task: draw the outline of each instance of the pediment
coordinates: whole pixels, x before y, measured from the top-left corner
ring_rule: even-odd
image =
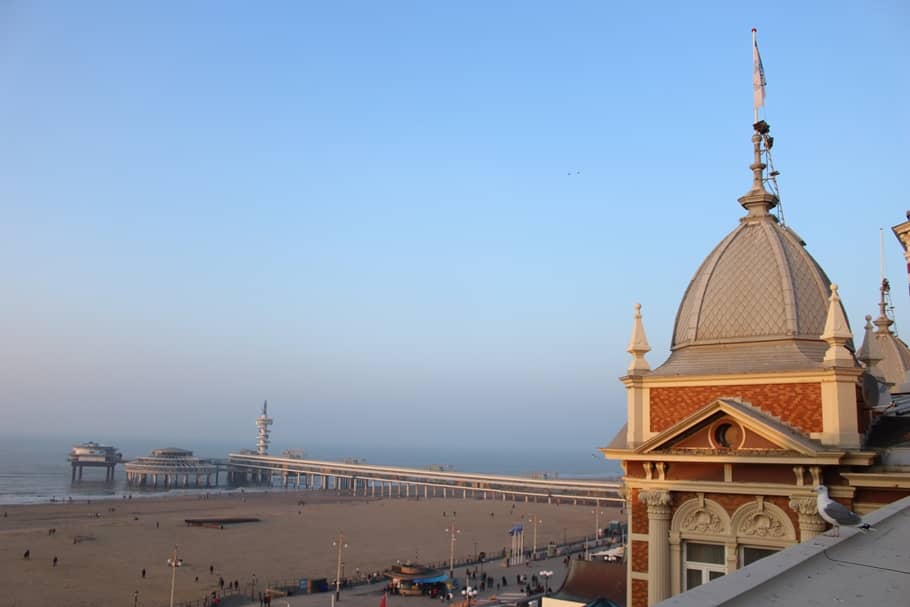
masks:
[[[712,454],[733,455],[781,455],[792,454],[814,456],[826,451],[819,443],[806,437],[778,419],[745,402],[730,398],[722,398],[714,401],[648,440],[634,451],[639,454],[660,453],[708,455]]]

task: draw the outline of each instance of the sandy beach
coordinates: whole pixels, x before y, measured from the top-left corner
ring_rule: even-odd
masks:
[[[456,561],[482,551],[492,555],[511,545],[507,531],[514,522],[526,521],[525,547],[529,550],[534,539],[528,516],[539,517],[537,546],[594,534],[593,506],[462,499],[353,498],[313,492],[274,492],[235,494],[211,494],[206,500],[196,496],[31,505],[0,506],[0,561],[0,606],[62,605],[81,606],[132,605],[138,590],[139,604],[150,607],[168,604],[171,572],[167,562],[176,544],[184,565],[177,570],[176,601],[195,600],[218,587],[219,577],[248,589],[255,573],[259,586],[270,580],[335,577],[337,553],[332,541],[341,530],[348,546],[343,552],[344,578],[386,569],[398,560],[440,564],[449,558],[449,528],[454,519],[457,530]],[[184,518],[251,517],[261,521],[226,526],[222,529],[186,526]],[[600,526],[620,517],[617,508],[600,508]]]

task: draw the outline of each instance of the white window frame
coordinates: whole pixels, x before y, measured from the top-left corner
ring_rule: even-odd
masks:
[[[700,570],[702,574],[702,581],[700,585],[706,584],[711,581],[709,575],[711,572],[720,573],[723,575],[727,575],[727,554],[726,545],[708,541],[702,541],[684,540],[683,545],[682,573],[681,577],[682,587],[683,591],[691,590],[688,586],[688,578],[687,574],[688,570]],[[689,544],[701,544],[719,546],[724,550],[724,564],[708,563],[700,561],[690,561],[688,557]]]

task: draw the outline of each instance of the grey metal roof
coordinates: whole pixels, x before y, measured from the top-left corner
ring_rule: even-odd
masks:
[[[669,376],[680,375],[773,372],[820,369],[828,346],[824,342],[813,340],[781,339],[767,342],[743,341],[723,344],[693,345],[673,351],[668,359],[659,367],[653,371],[652,375]]]
[[[774,216],[766,215],[744,217],[738,226],[719,243],[701,265],[689,285],[678,310],[671,349],[678,349],[693,345],[800,338],[818,340],[824,329],[830,292],[830,281],[819,265],[806,250],[800,238],[790,229],[780,225]]]

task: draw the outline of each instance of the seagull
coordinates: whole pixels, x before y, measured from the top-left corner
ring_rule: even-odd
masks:
[[[823,485],[819,485],[815,490],[818,495],[817,500],[817,506],[818,514],[826,521],[833,525],[834,533],[835,538],[839,536],[839,530],[841,526],[845,526],[856,527],[863,531],[873,530],[870,524],[863,521],[861,517],[829,497],[827,487]]]

